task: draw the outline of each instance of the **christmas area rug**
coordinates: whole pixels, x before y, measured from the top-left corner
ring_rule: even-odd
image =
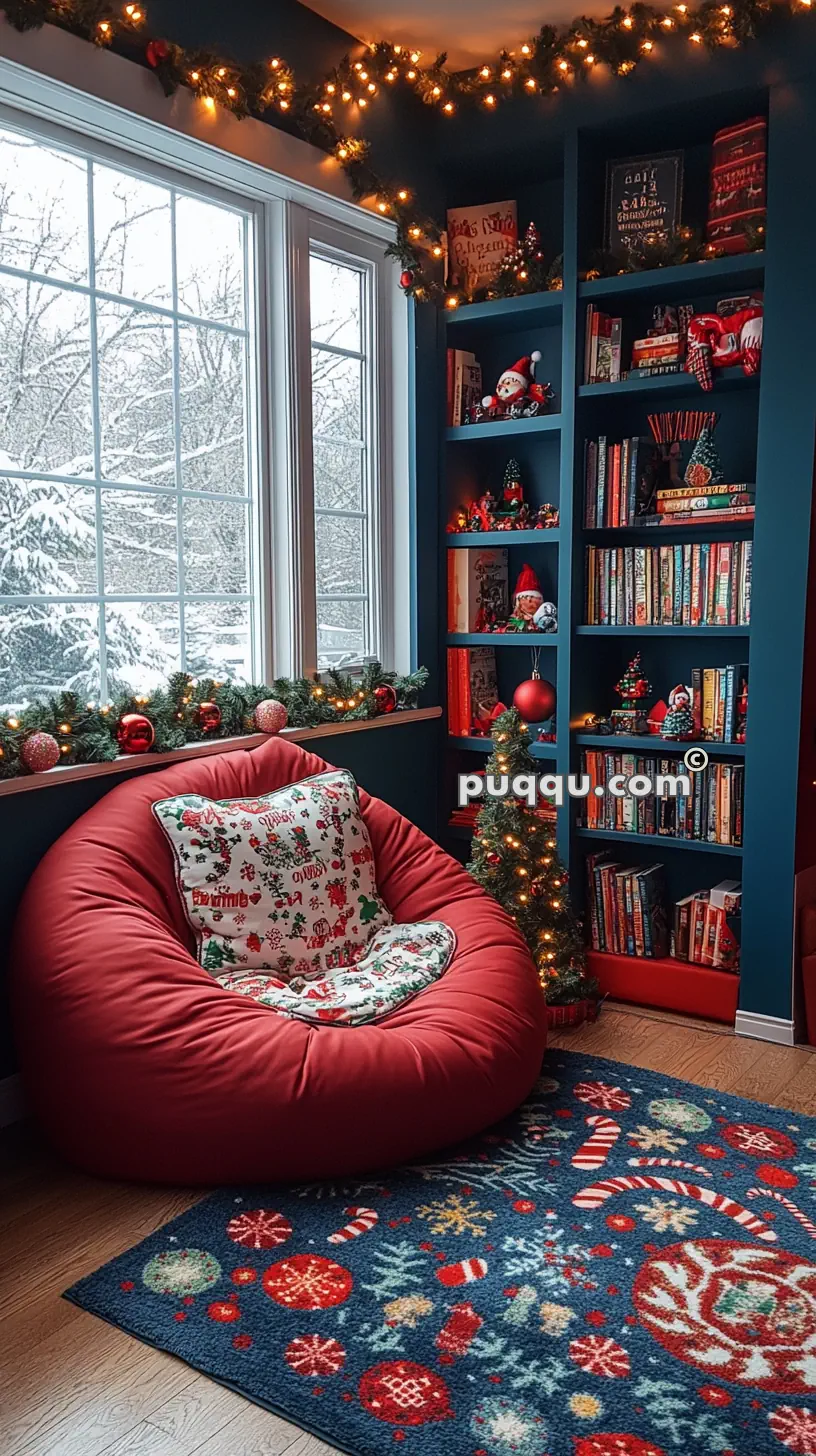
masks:
[[[533,1096],[513,1117],[467,1144],[419,1166],[336,1184],[236,1188],[216,1193],[67,1292],[80,1305],[355,1456],[671,1456],[816,1456],[816,1121],[584,1054],[552,1052]]]

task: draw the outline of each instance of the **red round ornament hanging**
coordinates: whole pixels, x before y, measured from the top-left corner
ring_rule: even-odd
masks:
[[[258,704],[254,712],[254,724],[257,731],[269,734],[277,734],[287,725],[288,715],[285,705],[276,699],[265,699]]]
[[[121,751],[128,754],[139,754],[149,751],[153,746],[155,739],[155,732],[152,722],[143,714],[134,712],[123,715],[118,724],[116,735],[118,744]]]
[[[412,285],[414,280],[414,276],[410,268],[404,268],[400,274],[400,288],[410,288]]]
[[[215,732],[221,726],[222,716],[220,708],[213,701],[206,701],[198,705],[195,713],[197,724],[203,733]]]
[[[374,699],[378,713],[385,714],[389,714],[396,710],[397,704],[397,695],[394,688],[388,684],[381,684],[374,689],[373,694]]]
[[[60,760],[60,748],[56,739],[50,734],[46,732],[37,732],[30,735],[23,743],[20,750],[20,756],[23,763],[31,772],[42,772],[52,769]]]
[[[541,722],[550,719],[555,712],[556,702],[555,688],[549,681],[542,679],[537,669],[534,669],[531,678],[518,685],[513,696],[513,704],[522,714],[525,719],[531,722]]]
[[[156,39],[148,42],[145,51],[145,56],[148,63],[154,69],[164,60],[168,58],[169,54],[169,45],[164,39]]]

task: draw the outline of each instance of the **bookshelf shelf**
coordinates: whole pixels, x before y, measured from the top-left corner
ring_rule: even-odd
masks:
[[[494,745],[492,740],[475,737],[463,737],[456,735],[449,735],[448,741],[450,747],[454,749],[480,753],[486,756],[492,752]],[[557,756],[557,745],[553,743],[542,743],[532,742],[529,749],[534,758],[555,760]]]
[[[478,424],[447,427],[445,439],[450,443],[502,438],[509,440],[523,436],[555,433],[561,431],[561,413],[555,413],[528,418],[489,421]]]
[[[559,634],[555,633],[546,634],[534,633],[452,633],[447,635],[446,641],[448,646],[455,647],[480,646],[492,645],[498,647],[548,647],[557,648],[559,644]]]
[[[613,841],[623,846],[627,844],[647,844],[656,848],[660,847],[661,852],[664,847],[725,855],[733,857],[742,857],[744,849],[740,846],[728,845],[709,842],[677,838],[667,835],[655,835],[615,831],[598,828],[579,827],[574,830],[576,835],[583,838],[597,838]]]
[[[522,545],[527,546],[548,545],[552,546],[560,544],[560,533],[558,527],[549,529],[476,532],[454,532],[446,533],[446,544],[448,549]]]
[[[664,625],[634,626],[593,625],[580,624],[573,629],[577,636],[635,636],[714,637],[725,639],[732,637],[742,637],[750,635],[750,626],[698,626]]]
[[[613,734],[603,735],[588,733],[575,733],[572,740],[578,745],[600,748],[611,745],[616,745],[624,750],[637,749],[646,755],[649,751],[668,752],[678,752],[682,755],[688,748],[703,747],[710,756],[745,757],[746,743],[727,743],[696,740],[673,740],[650,734],[644,735],[623,735]]]
[[[592,384],[581,384],[577,390],[579,399],[593,399],[605,396],[637,396],[690,394],[700,398],[701,404],[710,404],[723,391],[735,389],[744,390],[759,388],[760,374],[746,376],[740,367],[715,370],[713,392],[703,393],[693,374],[682,371],[678,373],[659,375],[644,379],[632,379]]]
[[[623,303],[630,299],[653,298],[675,302],[684,300],[686,296],[708,290],[727,292],[731,286],[739,290],[761,286],[764,280],[765,252],[754,252],[701,262],[662,268],[581,282],[578,287],[578,297],[583,302],[613,301]]]
[[[739,995],[739,976],[730,972],[680,961],[671,957],[651,958],[628,956],[591,950],[588,954],[588,970],[598,979],[602,993],[616,1000],[701,1016],[730,1024],[734,1023]]]
[[[447,316],[447,327],[452,341],[456,341],[464,330],[477,325],[480,339],[498,333],[504,333],[521,327],[525,328],[557,324],[561,317],[563,293],[559,289],[542,293],[529,294],[511,298],[490,300],[485,302],[461,306]]]
[[[742,539],[753,535],[755,523],[753,519],[708,523],[704,519],[682,522],[672,527],[651,526],[598,527],[583,527],[582,534],[590,541],[598,541],[602,544],[610,545],[620,542],[626,543],[646,542],[657,545],[680,541],[687,536],[695,540],[729,540],[733,538]]]

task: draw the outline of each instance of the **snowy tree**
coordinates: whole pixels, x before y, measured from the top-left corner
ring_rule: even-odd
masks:
[[[100,635],[104,635],[107,691],[153,684],[180,663],[182,627],[174,592],[208,593],[221,600],[187,603],[184,618],[187,665],[192,672],[249,672],[249,571],[246,442],[246,357],[243,216],[9,131],[0,131],[0,264],[18,271],[3,274],[0,311],[0,702],[12,705],[67,687],[93,698],[100,693]],[[174,279],[179,312],[207,322],[172,319]],[[148,595],[166,599],[147,602],[128,599]]]

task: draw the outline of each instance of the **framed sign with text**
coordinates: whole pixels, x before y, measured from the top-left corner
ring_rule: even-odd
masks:
[[[667,238],[680,226],[683,172],[683,152],[675,151],[657,155],[609,161],[607,167],[606,247],[610,253],[628,253],[639,248],[645,237]]]

